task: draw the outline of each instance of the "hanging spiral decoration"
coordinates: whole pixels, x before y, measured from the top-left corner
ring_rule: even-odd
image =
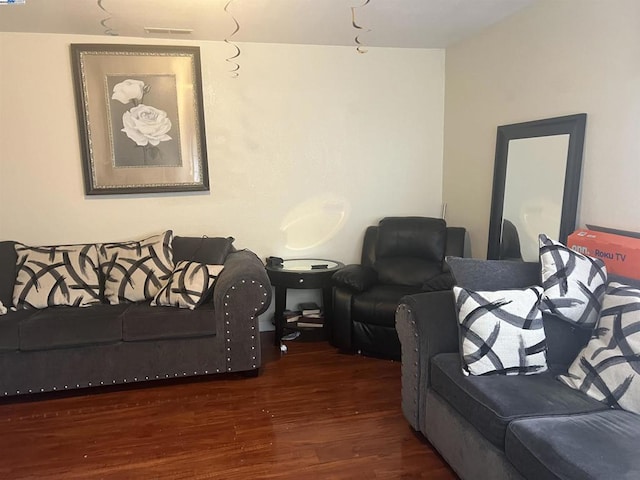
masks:
[[[232,13],[229,12],[228,8],[233,1],[234,0],[229,0],[226,4],[224,8],[225,13],[229,15],[233,21],[235,25],[234,31],[228,36],[224,40],[225,43],[234,47],[236,53],[225,60],[234,66],[230,69],[231,76],[235,78],[239,76],[240,64],[235,60],[240,56],[241,52],[240,48],[233,42],[229,40],[240,30],[240,26],[237,20]]]
[[[120,35],[113,29],[107,23],[113,18],[111,13],[103,6],[103,0],[97,0],[97,4],[100,9],[108,16],[100,21],[100,25],[104,28],[104,33],[107,35],[116,36]]]
[[[356,30],[363,30],[355,36],[354,41],[357,45],[356,49],[358,53],[362,54],[367,53],[367,49],[363,48],[363,44],[360,39],[361,35],[371,32],[371,29],[365,28],[359,25],[356,21],[356,9],[361,8],[367,5],[371,0],[366,0],[361,6],[351,7],[352,25]]]

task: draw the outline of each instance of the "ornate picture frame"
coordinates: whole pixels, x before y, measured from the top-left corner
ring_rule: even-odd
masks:
[[[200,56],[199,47],[93,44],[71,44],[71,52],[80,140],[82,150],[85,191],[87,195],[199,191],[209,191],[209,182],[202,95]]]

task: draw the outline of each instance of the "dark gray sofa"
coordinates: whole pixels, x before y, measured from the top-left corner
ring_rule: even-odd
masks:
[[[453,292],[443,291],[406,296],[401,301],[396,314],[396,325],[402,347],[402,410],[411,427],[423,433],[462,479],[580,479],[640,479],[640,416],[623,410],[615,410],[561,383],[554,376],[565,371],[589,338],[590,332],[579,330],[551,316],[544,316],[549,372],[527,376],[463,376],[459,352],[458,327]],[[475,290],[492,290],[524,287],[540,283],[540,266],[536,263],[460,259],[460,264],[450,261],[458,285]]]
[[[224,258],[224,267],[215,284],[212,299],[193,310],[174,307],[151,307],[148,302],[115,305],[99,304],[84,308],[65,306],[12,311],[0,317],[0,396],[5,396],[62,390],[227,372],[245,372],[257,374],[261,365],[261,355],[258,316],[268,308],[271,300],[271,286],[262,262],[250,250],[235,250],[231,245]],[[12,306],[12,294],[16,276],[16,254],[13,241],[2,241],[0,245],[0,300],[6,306]],[[202,238],[174,237],[173,242],[174,261],[191,260],[204,254]],[[207,239],[206,245],[221,245],[214,239]]]

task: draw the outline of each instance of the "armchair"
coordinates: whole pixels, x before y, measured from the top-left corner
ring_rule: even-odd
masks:
[[[405,295],[428,291],[447,290],[453,286],[453,279],[444,260],[446,256],[463,256],[466,230],[459,227],[448,227],[443,219],[423,217],[385,217],[377,225],[368,227],[364,235],[361,263],[348,265],[333,275],[333,314],[330,337],[331,345],[346,351],[356,351],[375,356],[400,359],[401,349],[395,326],[395,311],[400,299]]]

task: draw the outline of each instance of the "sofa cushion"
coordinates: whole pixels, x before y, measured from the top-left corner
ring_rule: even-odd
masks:
[[[590,341],[579,354],[570,367],[567,375],[560,376],[559,379],[568,385],[612,407],[622,408],[640,414],[640,290],[622,284],[612,283],[607,288],[599,321]]]
[[[126,308],[126,305],[114,306],[101,304],[88,308],[66,307],[53,307],[38,311],[19,323],[20,350],[44,350],[48,349],[72,347],[90,344],[101,344],[121,341],[122,335],[122,315]]]
[[[208,264],[223,264],[227,256],[233,249],[234,237],[181,237],[177,236],[173,238],[172,246],[174,262],[183,261],[193,261]]]
[[[501,290],[511,288],[524,288],[534,285],[541,285],[540,278],[540,266],[538,262],[525,262],[494,260],[486,260],[456,257],[447,257],[446,260],[458,286],[474,290]]]
[[[547,365],[559,372],[565,372],[581,350],[587,343],[591,335],[591,330],[578,327],[562,320],[552,315],[544,313],[543,320],[547,345]]]
[[[10,311],[6,314],[0,316],[0,352],[20,350],[20,346],[19,325],[21,321],[38,312],[34,310],[19,310],[17,311]]]
[[[351,307],[351,317],[354,322],[359,322],[395,328],[395,311],[400,300],[403,296],[421,292],[419,288],[403,286],[398,286],[376,285],[366,291],[355,295],[354,294]]]
[[[542,285],[544,289],[544,294],[541,306],[542,311],[553,314],[570,323],[589,328],[593,327],[597,322],[607,282],[607,275],[606,268],[602,260],[589,257],[572,250],[562,244],[550,239],[542,233],[539,237]]]
[[[516,468],[527,478],[539,480],[586,480],[605,479],[628,480],[640,478],[640,456],[637,449],[640,444],[640,416],[620,410],[606,410],[606,411],[575,415],[567,415],[515,420],[508,426],[505,443],[506,456]]]
[[[13,292],[16,273],[15,266],[17,262],[17,255],[15,249],[15,242],[11,241],[0,241],[0,265],[4,266],[0,270],[0,300],[7,308],[13,304]]]
[[[121,303],[151,300],[157,293],[163,284],[171,274],[173,269],[172,242],[173,234],[170,229],[160,234],[137,241],[103,244],[99,246],[100,267],[105,279],[104,295],[107,301],[113,305]]]
[[[209,298],[213,290],[215,281],[224,267],[223,265],[210,265],[196,262],[184,261],[180,261],[176,265],[171,275],[151,302],[151,306],[167,306],[185,308],[192,310],[198,307]]]
[[[463,374],[480,375],[498,374],[509,375],[530,375],[546,371],[547,367],[545,355],[546,349],[545,333],[539,306],[542,288],[537,286],[524,289],[516,289],[492,291],[476,291],[453,286],[458,315]]]
[[[434,356],[431,363],[431,383],[433,390],[446,400],[489,441],[499,448],[504,449],[504,440],[507,426],[513,419],[532,416],[578,413],[605,410],[606,406],[558,382],[551,371],[531,376],[506,376],[502,375],[480,376],[466,376],[462,374],[460,357],[458,353],[444,353]]]
[[[164,339],[211,336],[216,334],[216,326],[213,302],[209,302],[194,310],[182,309],[174,309],[153,307],[145,303],[140,303],[132,305],[127,309],[123,317],[123,340],[128,341],[138,341]]]
[[[100,286],[98,268],[98,259],[96,246],[92,244],[82,245],[31,247],[16,242],[15,247],[17,257],[16,276],[13,294],[13,305],[18,308],[43,308],[55,306],[87,306],[100,302]]]

